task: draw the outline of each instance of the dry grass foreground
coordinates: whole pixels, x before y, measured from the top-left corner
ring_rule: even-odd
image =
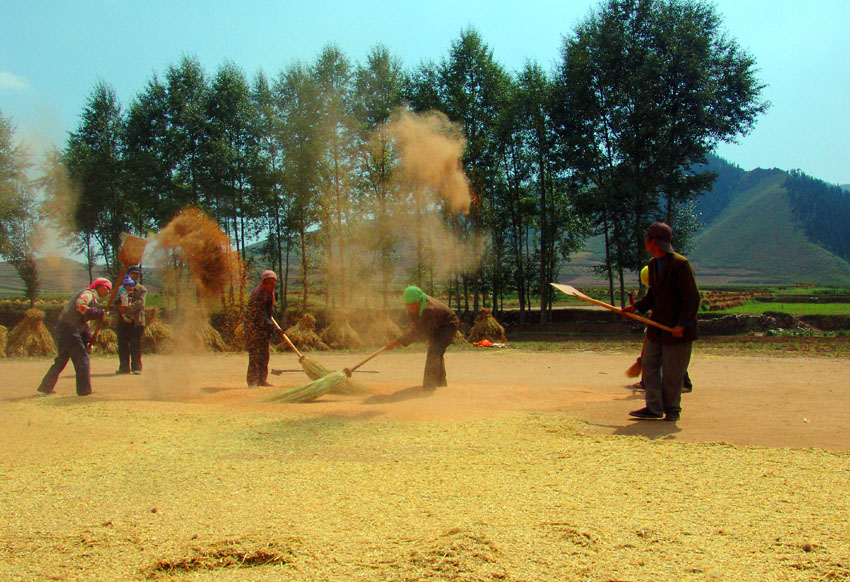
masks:
[[[311,404],[262,403],[262,391],[244,388],[245,355],[149,356],[142,376],[114,376],[115,358],[93,358],[94,396],[75,397],[72,368],[65,370],[52,397],[35,396],[34,389],[50,362],[46,359],[0,361],[0,580],[378,581],[850,580],[850,453],[847,360],[831,358],[752,358],[697,354],[691,368],[696,390],[686,396],[680,423],[630,421],[625,414],[642,403],[623,374],[635,355],[609,352],[530,353],[519,350],[449,351],[449,387],[428,395],[417,388],[424,358],[422,351],[392,351],[367,366],[380,373],[359,375],[373,390],[368,396],[327,396]],[[340,369],[361,359],[360,353],[315,355],[330,369]],[[293,355],[274,354],[271,367],[298,369]],[[271,378],[283,385],[304,382],[303,373],[289,372]]]

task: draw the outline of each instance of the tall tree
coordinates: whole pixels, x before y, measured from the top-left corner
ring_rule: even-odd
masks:
[[[695,163],[702,163],[719,141],[727,141],[748,132],[768,104],[759,98],[763,85],[756,80],[754,60],[723,32],[715,7],[699,0],[608,0],[565,39],[557,78],[553,114],[559,139],[562,167],[574,168],[579,179],[596,193],[593,207],[598,222],[605,222],[605,234],[611,245],[610,261],[612,285],[614,270],[618,272],[622,291],[624,269],[639,270],[644,263],[643,233],[647,224],[656,218],[675,221],[677,205],[686,203],[710,186],[713,175],[691,173]],[[685,223],[671,225],[675,229],[685,227]]]
[[[359,153],[358,157],[361,199],[360,207],[363,214],[374,219],[374,233],[368,240],[368,249],[376,255],[380,278],[380,291],[384,308],[388,306],[390,286],[394,276],[398,257],[395,251],[397,231],[392,228],[392,216],[400,194],[398,181],[393,176],[398,159],[388,127],[392,113],[401,106],[404,84],[404,73],[400,61],[392,56],[386,47],[379,45],[370,50],[366,65],[356,70],[353,100],[353,112],[359,124]]]
[[[11,123],[0,113],[0,255],[12,264],[25,286],[25,294],[32,308],[38,295],[40,285],[34,257],[34,251],[31,240],[34,215],[34,195],[33,186],[27,175],[27,171],[31,165],[28,152],[24,146],[15,144],[14,129]]]
[[[126,212],[127,199],[122,178],[123,117],[114,89],[103,82],[98,82],[91,94],[84,110],[78,130],[71,133],[64,154],[68,177],[78,190],[79,194],[75,215],[77,229],[98,246],[98,252],[104,260],[107,273],[113,278],[118,275],[117,257],[121,244],[121,235],[128,227],[128,216]]]
[[[290,221],[298,239],[298,247],[300,265],[301,303],[302,312],[306,310],[314,260],[310,248],[310,236],[318,222],[318,189],[317,176],[320,153],[319,135],[320,119],[318,113],[320,109],[318,89],[308,68],[300,63],[294,63],[281,73],[274,87],[275,101],[282,123],[279,146],[284,153],[284,188],[293,195]]]

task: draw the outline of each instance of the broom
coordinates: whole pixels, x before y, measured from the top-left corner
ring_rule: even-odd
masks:
[[[619,308],[601,301],[592,298],[582,293],[573,287],[565,285],[550,283],[553,287],[566,294],[577,298],[583,301],[602,307],[620,314],[664,330],[670,332],[674,330],[670,327],[647,318],[630,312],[626,312]]]
[[[272,316],[271,320],[280,333],[287,344],[296,354],[303,369],[311,380],[317,380],[331,373],[331,371],[312,359],[308,358],[301,353]]]
[[[343,370],[330,373],[309,383],[284,389],[268,396],[265,400],[270,401],[297,402],[307,402],[315,399],[333,390],[349,379],[354,371],[384,351],[396,345],[397,341],[393,340],[354,366]]]
[[[641,354],[636,360],[626,371],[626,376],[630,378],[635,378],[641,375],[642,371],[642,367],[641,362],[644,348],[647,340],[646,335],[644,335],[642,347]]]

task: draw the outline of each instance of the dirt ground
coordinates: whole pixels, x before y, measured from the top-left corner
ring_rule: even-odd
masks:
[[[142,376],[115,376],[116,358],[92,359],[93,396],[76,398],[70,363],[50,397],[34,391],[50,360],[0,359],[0,580],[731,580],[850,580],[850,494],[850,386],[846,379],[847,360],[830,358],[695,356],[690,369],[695,392],[683,395],[682,419],[676,422],[630,420],[627,411],[642,407],[642,396],[624,375],[635,354],[584,351],[530,352],[513,349],[450,350],[446,359],[450,386],[429,394],[418,388],[425,354],[419,349],[394,351],[374,358],[356,378],[371,388],[365,395],[326,395],[311,404],[284,404],[262,401],[273,390],[244,387],[245,354],[146,356]],[[282,387],[308,381],[292,354],[272,354],[271,368],[286,371],[269,379]],[[332,371],[353,365],[367,352],[310,354]]]

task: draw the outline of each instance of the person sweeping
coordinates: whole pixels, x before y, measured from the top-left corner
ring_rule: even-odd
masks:
[[[53,364],[43,378],[37,390],[44,394],[54,393],[54,388],[60,374],[70,359],[73,363],[76,375],[76,393],[80,396],[91,395],[90,362],[86,346],[91,342],[92,332],[88,322],[92,320],[102,319],[105,315],[104,309],[98,306],[98,300],[109,294],[112,288],[111,282],[104,278],[96,278],[90,285],[80,291],[65,304],[59,316],[55,329],[58,352]]]
[[[428,344],[423,380],[423,389],[432,391],[447,385],[444,355],[447,348],[453,341],[459,326],[458,317],[448,306],[426,294],[418,286],[409,286],[404,290],[402,299],[413,320],[409,331],[387,345],[387,350],[399,345],[407,346],[418,338],[424,338]]]
[[[267,380],[270,355],[270,338],[274,335],[278,335],[282,333],[273,320],[273,311],[276,299],[275,292],[277,277],[274,271],[266,270],[261,275],[259,283],[252,293],[248,303],[245,324],[245,336],[249,358],[246,380],[249,387],[261,386],[265,387],[272,386]]]

